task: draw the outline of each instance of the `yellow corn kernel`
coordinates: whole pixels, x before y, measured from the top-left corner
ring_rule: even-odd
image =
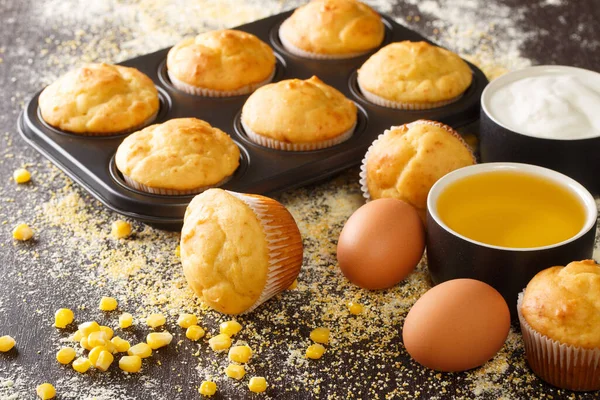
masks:
[[[189,327],[188,327],[186,331],[186,337],[192,341],[196,341],[205,336],[205,330],[201,327],[197,325],[193,325]]]
[[[83,335],[80,330],[77,330],[70,338],[71,341],[80,342],[83,337]]]
[[[6,335],[1,337],[0,338],[0,352],[7,352],[11,350],[15,345],[16,343],[15,339],[10,336]]]
[[[162,332],[153,332],[148,334],[146,340],[147,344],[154,350],[166,346],[171,343],[173,337],[167,330]]]
[[[267,383],[265,378],[263,377],[252,377],[249,382],[248,387],[251,392],[257,393],[261,393],[265,391],[267,387]]]
[[[68,325],[72,323],[74,319],[74,314],[72,310],[65,308],[61,308],[55,312],[55,327],[60,328],[64,328]]]
[[[82,335],[87,337],[90,333],[98,331],[100,331],[100,325],[95,321],[90,321],[79,325],[78,328],[81,331]]]
[[[330,330],[327,328],[320,327],[315,329],[310,333],[310,339],[317,343],[326,344],[329,342]]]
[[[233,379],[240,380],[245,376],[245,367],[242,365],[229,364],[228,367],[225,368],[225,372],[228,377]]]
[[[354,315],[358,315],[362,313],[364,309],[363,305],[359,303],[356,303],[351,301],[347,303],[347,306],[350,313]]]
[[[102,351],[107,351],[108,349],[104,346],[99,346],[95,347],[89,352],[88,357],[92,364],[93,365],[95,365],[99,356]]]
[[[88,341],[88,337],[87,336],[83,336],[80,341],[80,345],[83,349],[87,350],[91,350],[93,347],[89,345]]]
[[[230,348],[228,355],[229,360],[240,363],[247,363],[252,355],[252,351],[250,347],[246,345],[236,346]]]
[[[175,250],[175,253],[176,257],[180,257],[181,253],[180,252],[180,245],[178,245]]]
[[[204,396],[211,396],[215,394],[217,390],[217,386],[215,382],[209,381],[203,381],[199,389],[199,393]]]
[[[104,350],[99,355],[95,363],[94,364],[95,368],[96,368],[101,371],[104,372],[108,369],[114,360],[114,356],[108,351]]]
[[[44,383],[38,386],[37,385],[36,392],[38,397],[42,400],[46,400],[53,399],[56,395],[56,391],[53,385],[49,383]]]
[[[232,336],[240,332],[243,326],[236,321],[232,320],[231,321],[227,321],[220,324],[220,332],[221,334],[225,334],[229,336]]]
[[[297,279],[295,279],[292,284],[288,287],[288,290],[293,290],[297,288],[298,283]]]
[[[33,236],[33,232],[31,228],[26,224],[22,223],[22,224],[17,225],[14,229],[12,233],[14,239],[21,241],[26,241],[32,238]]]
[[[70,347],[63,347],[56,353],[56,358],[58,362],[65,365],[70,363],[76,357],[76,353],[74,349]]]
[[[123,356],[119,361],[119,368],[124,371],[131,373],[135,373],[139,372],[141,368],[142,362],[140,356]]]
[[[107,339],[108,340],[112,339],[112,338],[114,335],[114,330],[107,326],[100,326],[100,331],[105,333],[105,335]]]
[[[29,171],[23,168],[18,168],[20,169],[15,170],[13,174],[13,178],[16,183],[20,184],[29,182],[31,178],[31,175]]]
[[[178,319],[177,324],[178,322],[179,326],[186,329],[193,325],[197,324],[198,320],[196,316],[192,314],[181,314]]]
[[[325,351],[325,347],[320,344],[316,343],[309,346],[308,347],[305,354],[306,358],[315,359],[320,359]]]
[[[118,303],[116,299],[112,297],[102,297],[99,304],[99,309],[103,311],[113,311],[117,309],[118,305]]]
[[[123,313],[123,314],[119,316],[119,327],[123,329],[126,328],[130,327],[133,323],[133,318],[132,314],[128,313]]]
[[[76,358],[73,362],[72,366],[74,370],[80,373],[83,373],[87,372],[92,365],[91,361],[87,358],[83,357]]]
[[[108,341],[109,341],[107,337],[106,338],[106,333],[102,331],[97,331],[89,334],[87,338],[88,346],[92,347],[93,348],[99,346],[105,346]]]
[[[152,348],[146,343],[142,342],[132,346],[131,346],[127,352],[128,355],[133,356],[135,355],[144,358],[150,357],[152,353]]]
[[[219,334],[209,339],[209,345],[213,351],[222,351],[227,349],[230,348],[231,344],[231,338],[226,334]]]
[[[116,352],[122,353],[128,351],[130,347],[130,343],[127,341],[117,336],[111,339],[111,343],[114,345]]]
[[[131,230],[131,226],[128,222],[120,220],[117,220],[112,223],[111,231],[111,235],[115,238],[120,239],[128,237],[131,233],[132,229]]]
[[[106,348],[106,350],[113,354],[117,353],[116,348],[116,347],[111,341],[107,341],[104,347]]]
[[[161,326],[165,324],[166,323],[166,319],[164,315],[160,314],[151,314],[151,315],[147,317],[146,321],[147,325],[153,328],[156,328]]]

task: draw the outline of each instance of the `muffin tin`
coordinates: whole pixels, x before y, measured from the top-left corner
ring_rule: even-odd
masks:
[[[354,135],[348,140],[330,148],[315,151],[295,152],[275,150],[262,147],[249,141],[240,123],[241,109],[248,95],[225,98],[207,98],[190,95],[173,88],[166,73],[166,58],[169,48],[126,61],[122,65],[134,67],[148,75],[156,84],[160,99],[160,111],[154,123],[162,123],[171,118],[196,117],[204,120],[228,133],[241,149],[240,166],[232,178],[221,187],[233,191],[258,194],[273,193],[302,186],[322,180],[360,163],[371,142],[387,128],[423,118],[439,121],[456,128],[466,125],[478,119],[480,107],[480,96],[487,83],[485,75],[477,68],[469,63],[473,73],[473,83],[456,103],[430,110],[410,111],[390,109],[372,104],[363,97],[356,83],[357,70],[376,49],[366,55],[346,60],[310,60],[291,55],[282,46],[278,36],[279,25],[294,11],[289,11],[235,28],[254,34],[273,48],[277,59],[276,72],[273,81],[293,78],[306,79],[314,75],[336,88],[358,105],[358,122]],[[23,138],[107,207],[121,214],[164,229],[180,229],[187,205],[194,196],[169,196],[144,193],[128,187],[114,164],[114,154],[125,135],[106,137],[91,137],[62,132],[46,124],[39,113],[38,92],[29,102],[19,117],[18,128]],[[395,41],[408,40],[414,41],[427,40],[418,34],[396,23],[389,17],[382,15],[386,31],[384,41],[380,47]]]

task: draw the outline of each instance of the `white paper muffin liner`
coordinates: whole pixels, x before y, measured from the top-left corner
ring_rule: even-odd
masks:
[[[357,80],[359,88],[364,97],[370,102],[377,105],[390,108],[405,110],[424,110],[438,108],[458,101],[462,96],[462,94],[456,97],[446,100],[435,102],[420,103],[400,102],[389,100],[370,92],[362,87],[359,80]]]
[[[523,336],[528,364],[537,376],[548,383],[557,387],[577,391],[600,390],[600,348],[590,349],[564,344],[550,338],[534,330],[527,322],[521,313],[524,291],[518,295],[517,308],[518,316]]]
[[[309,59],[322,60],[334,60],[347,59],[356,57],[361,56],[368,53],[371,49],[365,51],[359,52],[350,53],[342,54],[327,54],[310,52],[302,49],[298,47],[293,44],[286,38],[281,34],[281,27],[278,34],[283,46],[287,51],[293,55]]]
[[[174,196],[177,195],[189,195],[198,194],[208,189],[218,187],[224,184],[230,180],[233,175],[227,177],[215,184],[192,189],[188,190],[180,190],[160,188],[148,186],[140,183],[134,180],[130,177],[124,174],[122,174],[125,181],[127,185],[134,189],[144,192],[153,194]]]
[[[470,150],[472,155],[471,148],[455,130],[444,124],[435,121],[425,120],[417,120],[410,123],[399,126],[393,126],[386,130],[375,139],[369,147],[361,163],[359,175],[359,182],[363,196],[368,203],[371,199],[371,196],[368,189],[367,178],[367,161],[370,153],[376,144],[387,134],[391,131],[405,127],[409,128],[412,126],[422,124],[430,125],[442,128],[458,139],[466,148]],[[475,156],[473,155],[474,162],[476,162]]]
[[[326,140],[302,143],[291,143],[277,140],[256,133],[245,124],[242,117],[241,123],[244,130],[248,137],[251,141],[264,147],[280,150],[291,151],[309,151],[327,148],[341,143],[349,139],[353,134],[356,128],[357,122],[348,130],[333,138]]]
[[[236,90],[224,91],[204,88],[191,85],[178,79],[168,70],[167,71],[168,77],[175,88],[189,94],[207,97],[228,97],[248,94],[253,92],[257,89],[271,82],[276,72],[276,68],[275,65],[272,72],[268,78],[260,82],[246,85]]]
[[[64,131],[72,134],[84,136],[103,137],[115,136],[132,133],[140,130],[149,125],[153,123],[157,117],[158,113],[158,109],[157,111],[144,121],[140,124],[128,129],[120,131],[114,132],[74,132]]]
[[[256,302],[241,314],[249,313],[274,296],[288,288],[298,276],[302,264],[303,246],[297,226],[291,215],[288,222],[276,217],[282,210],[272,210],[273,205],[268,201],[276,201],[260,196],[253,196],[229,191],[227,192],[241,200],[250,207],[258,218],[264,231],[269,253],[269,264],[265,286]],[[294,232],[298,237],[297,243],[293,243]]]

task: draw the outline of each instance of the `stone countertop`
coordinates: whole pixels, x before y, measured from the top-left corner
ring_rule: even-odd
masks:
[[[293,213],[304,237],[305,257],[297,288],[283,293],[248,316],[237,318],[245,328],[235,339],[249,343],[255,354],[241,382],[226,378],[222,369],[228,365],[226,355],[213,353],[204,339],[191,343],[175,322],[180,312],[195,312],[210,335],[218,332],[218,324],[228,318],[202,307],[186,286],[175,251],[179,234],[160,231],[131,220],[135,233],[125,241],[110,238],[110,222],[121,218],[98,203],[19,138],[15,122],[27,99],[62,73],[83,61],[117,62],[171,45],[184,36],[210,29],[236,26],[293,8],[299,1],[261,1],[77,0],[0,0],[0,183],[0,335],[12,335],[17,341],[16,350],[0,355],[0,399],[34,399],[35,387],[46,380],[56,386],[59,399],[187,399],[200,397],[196,390],[204,379],[214,379],[219,389],[215,398],[250,398],[246,385],[250,376],[266,376],[269,386],[264,398],[595,398],[596,394],[577,394],[552,388],[535,377],[526,364],[520,334],[513,328],[502,351],[483,367],[464,373],[446,374],[424,369],[412,361],[402,346],[400,330],[409,308],[431,286],[423,262],[409,278],[395,288],[380,292],[366,292],[348,283],[337,268],[335,254],[336,240],[346,219],[362,204],[357,169],[351,169],[324,183],[290,191],[277,196]],[[391,1],[380,0],[367,2],[410,28],[474,61],[491,77],[528,64],[565,64],[596,70],[600,69],[600,8],[595,0],[572,2],[565,0],[510,1],[506,0],[421,0]],[[149,331],[141,319],[152,311],[168,315],[167,329],[174,334],[173,343],[144,361],[141,374],[127,376],[114,365],[108,373],[90,372],[82,376],[55,361],[55,353],[71,333],[52,328],[54,311],[62,307],[74,309],[77,323],[93,319],[115,328],[120,311],[130,311],[137,319],[133,328],[115,333],[133,342],[141,341]],[[332,338],[322,359],[311,362],[303,358],[311,330],[319,325],[331,328]],[[34,227],[34,240],[20,244],[11,239],[12,227],[23,221]],[[115,296],[119,301],[119,312],[103,313],[96,308],[101,296]],[[13,170],[25,166],[32,172],[32,183],[17,186],[11,179]],[[344,304],[351,299],[365,305],[364,315],[350,316]]]

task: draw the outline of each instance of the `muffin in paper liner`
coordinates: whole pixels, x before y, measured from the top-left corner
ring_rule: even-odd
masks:
[[[358,57],[366,54],[370,52],[371,50],[360,52],[341,54],[330,54],[309,52],[298,47],[293,44],[282,34],[280,29],[278,35],[281,43],[286,50],[293,55],[309,59],[322,60],[335,60],[348,59]]]
[[[230,180],[232,176],[227,177],[213,185],[209,185],[196,188],[188,190],[181,190],[169,189],[153,187],[142,184],[138,182],[126,175],[122,173],[125,183],[132,188],[143,192],[160,195],[167,195],[171,196],[182,195],[191,195],[198,194],[208,189],[218,187],[224,184]]]
[[[157,111],[142,123],[133,127],[123,130],[115,132],[79,132],[63,131],[58,128],[54,127],[52,128],[74,135],[94,137],[106,137],[122,135],[129,134],[135,132],[144,128],[152,124],[156,120],[159,111]]]
[[[521,312],[524,292],[521,292],[518,296],[517,306],[518,316],[525,346],[525,350],[528,364],[536,375],[551,385],[561,388],[576,391],[591,391],[600,389],[600,348],[590,349],[565,344],[552,339],[534,330],[527,322]]]
[[[290,151],[307,151],[323,149],[337,145],[351,138],[355,130],[357,123],[355,122],[353,126],[336,137],[326,140],[302,143],[293,143],[276,140],[259,134],[255,132],[246,125],[242,118],[241,123],[243,128],[249,140],[264,147],[281,150]]]
[[[224,91],[205,88],[194,86],[177,79],[171,72],[167,70],[167,74],[173,86],[177,89],[192,95],[208,97],[229,97],[243,95],[251,93],[260,87],[265,85],[271,82],[275,75],[276,68],[275,65],[272,72],[268,78],[260,82],[246,85],[236,90]]]
[[[377,95],[363,88],[358,80],[357,83],[361,92],[366,99],[373,104],[389,108],[405,110],[426,110],[440,107],[454,103],[462,98],[463,94],[453,98],[446,100],[435,102],[413,103],[392,101]]]
[[[227,192],[241,200],[252,209],[261,223],[268,246],[269,254],[269,263],[265,286],[256,302],[241,314],[249,313],[274,296],[287,289],[298,276],[303,260],[303,246],[300,232],[294,219],[287,209],[277,201],[264,196],[238,193],[229,191]]]

